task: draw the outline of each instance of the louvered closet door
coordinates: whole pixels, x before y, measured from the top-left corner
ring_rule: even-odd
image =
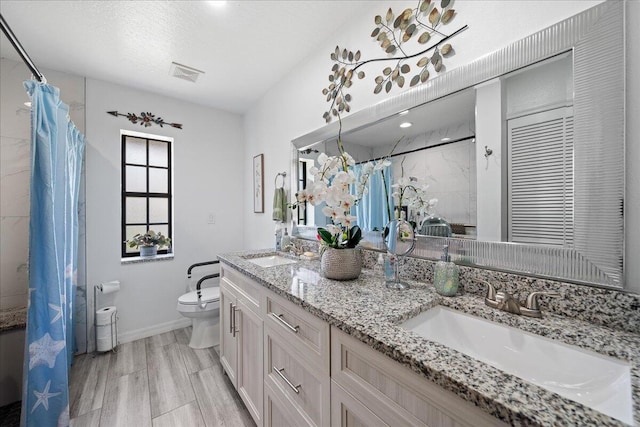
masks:
[[[573,107],[564,107],[508,120],[509,184],[508,198],[509,206],[509,241],[521,243],[534,243],[569,247],[573,245]]]

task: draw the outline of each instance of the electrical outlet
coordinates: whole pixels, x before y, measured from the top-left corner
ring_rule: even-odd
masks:
[[[213,213],[209,213],[207,221],[208,224],[215,224],[215,215]]]

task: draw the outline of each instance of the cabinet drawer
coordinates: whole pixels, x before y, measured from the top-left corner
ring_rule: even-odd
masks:
[[[315,356],[314,362],[322,365],[326,367],[326,373],[329,374],[329,327],[328,323],[296,306],[292,303],[270,292],[267,296],[266,301],[266,323],[286,337],[291,346],[298,348],[305,348],[310,357]]]
[[[387,424],[397,426],[428,426],[455,427],[506,426],[502,422],[451,392],[420,376],[404,366],[336,328],[331,328],[331,378],[373,412]]]
[[[322,367],[314,363],[310,363],[308,358],[302,353],[295,350],[286,336],[279,333],[269,327],[265,327],[265,384],[267,384],[295,408],[305,420],[305,425],[314,426],[330,426],[330,405],[329,401],[330,395],[330,381],[329,377]]]
[[[234,287],[239,291],[240,295],[245,298],[247,304],[256,314],[260,315],[261,299],[261,292],[262,286],[258,284],[253,280],[239,272],[224,264],[221,264],[220,273],[221,271],[221,280]]]

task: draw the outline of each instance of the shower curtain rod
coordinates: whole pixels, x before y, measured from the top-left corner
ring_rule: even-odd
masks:
[[[38,69],[24,49],[5,20],[1,13],[0,15],[0,24],[4,33],[11,43],[14,48],[20,56],[31,72],[39,82],[46,83],[46,78]]]

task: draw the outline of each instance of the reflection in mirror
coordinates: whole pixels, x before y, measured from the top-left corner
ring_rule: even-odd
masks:
[[[415,225],[419,229],[428,216],[419,210],[411,207],[405,202],[402,207],[395,206],[391,185],[399,182],[402,177],[429,184],[427,195],[439,201],[431,211],[433,216],[444,218],[458,226],[459,234],[473,236],[475,225],[475,152],[474,128],[475,90],[469,89],[406,111],[356,131],[343,133],[342,139],[347,151],[353,156],[357,163],[353,170],[358,177],[366,163],[388,157],[392,165],[370,175],[368,193],[354,211],[364,232],[381,230],[391,218],[402,217]],[[321,152],[331,155],[337,155],[337,144],[334,138],[299,149],[298,174],[298,190],[305,188],[311,178],[308,172]],[[298,211],[298,224],[317,226],[326,224],[326,219],[318,207],[307,206]],[[410,127],[400,127],[404,123],[411,123]]]
[[[415,224],[419,237],[414,256],[439,258],[439,250],[433,253],[429,228],[431,221],[441,221],[446,235],[451,227],[451,260],[498,269],[604,286],[622,287],[623,278],[624,219],[622,212],[624,192],[624,53],[623,8],[619,2],[605,2],[464,66],[448,71],[429,83],[352,114],[342,120],[343,140],[347,150],[359,162],[380,158],[402,137],[393,154],[390,173],[396,181],[400,176],[424,179],[429,185],[429,196],[438,199],[428,222],[407,207],[394,207]],[[309,149],[330,154],[335,151],[336,126],[329,125],[294,140],[296,149]],[[608,72],[592,73],[592,57],[607,51]],[[619,25],[609,25],[606,33],[597,32],[604,15]],[[324,224],[317,213],[306,218],[307,226]],[[364,230],[381,228],[372,221]],[[402,122],[412,123],[410,127],[400,128]],[[361,227],[369,219],[359,217]]]
[[[407,283],[400,280],[399,275],[399,262],[398,258],[410,254],[414,247],[415,241],[414,226],[407,221],[403,220],[393,220],[384,228],[383,237],[383,241],[386,249],[389,254],[385,263],[386,287],[392,289],[397,289],[402,290],[410,287]]]

